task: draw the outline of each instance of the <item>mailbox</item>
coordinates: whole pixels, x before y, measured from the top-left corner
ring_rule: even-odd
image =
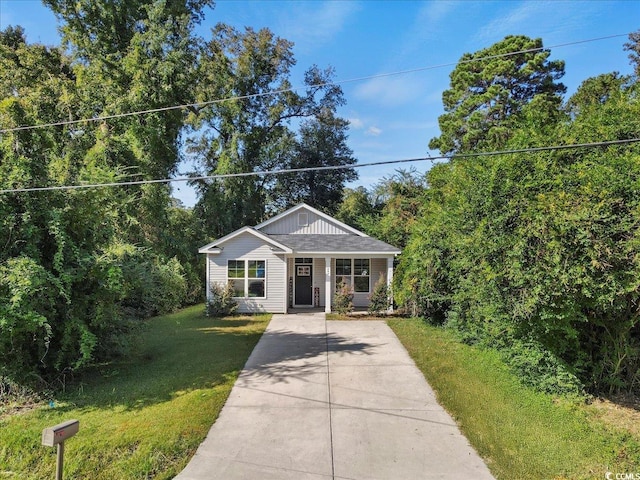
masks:
[[[79,420],[70,420],[63,423],[44,429],[42,433],[42,445],[52,447],[57,445],[76,434],[79,430]]]

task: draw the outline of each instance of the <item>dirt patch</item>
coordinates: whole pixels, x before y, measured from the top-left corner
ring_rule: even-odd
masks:
[[[593,413],[600,420],[609,425],[629,432],[634,436],[640,436],[640,397],[625,396],[623,397],[617,397],[609,399],[595,399],[590,406]]]

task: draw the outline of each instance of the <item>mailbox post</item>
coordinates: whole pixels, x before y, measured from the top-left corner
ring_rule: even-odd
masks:
[[[64,453],[64,441],[73,436],[79,431],[79,420],[69,420],[69,421],[50,427],[44,429],[42,433],[42,445],[52,447],[57,446],[56,480],[62,480]]]

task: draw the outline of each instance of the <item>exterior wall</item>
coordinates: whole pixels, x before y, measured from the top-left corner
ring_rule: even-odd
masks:
[[[285,269],[286,265],[283,256],[275,255],[268,244],[257,238],[250,233],[245,233],[224,244],[222,252],[218,254],[207,254],[207,260],[208,276],[210,284],[217,283],[224,286],[228,281],[227,272],[227,260],[266,260],[265,285],[265,292],[266,298],[238,298],[239,311],[244,313],[255,312],[285,313],[286,304],[286,294]]]
[[[353,232],[348,231],[336,224],[312,212],[305,209],[300,209],[260,229],[263,232],[267,234],[353,234]],[[308,225],[304,226],[299,225],[299,213],[307,214]]]

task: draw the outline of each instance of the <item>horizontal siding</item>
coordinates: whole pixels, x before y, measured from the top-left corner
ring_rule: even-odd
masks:
[[[224,285],[228,282],[227,273],[227,260],[266,260],[266,298],[256,299],[238,299],[239,311],[244,313],[255,312],[261,312],[284,313],[286,287],[283,283],[285,278],[285,262],[283,258],[276,255],[271,251],[270,246],[250,233],[244,233],[223,245],[222,253],[215,255],[209,253],[209,282]]]
[[[298,210],[262,228],[261,231],[268,234],[354,234],[337,224],[326,219],[310,211],[304,210]],[[308,225],[304,226],[299,226],[299,213],[307,213],[308,217]]]
[[[319,289],[319,306],[325,307],[325,262],[324,258],[315,258],[313,264],[313,276],[314,292],[316,287]]]

